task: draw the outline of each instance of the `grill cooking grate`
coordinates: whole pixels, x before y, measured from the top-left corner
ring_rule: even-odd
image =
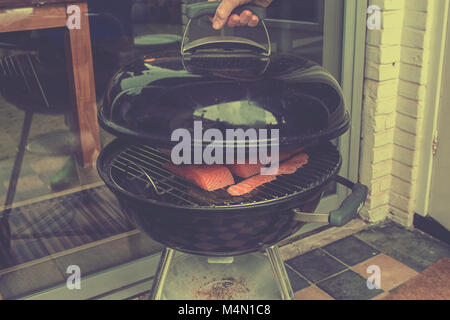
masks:
[[[186,207],[216,207],[247,206],[275,201],[294,196],[311,190],[325,183],[339,171],[341,164],[340,152],[330,143],[321,146],[308,148],[304,151],[309,155],[309,163],[294,174],[280,176],[274,181],[257,188],[250,193],[240,197],[233,197],[226,192],[226,188],[211,192],[203,190],[192,183],[178,176],[161,166],[165,163],[169,162],[170,158],[155,148],[147,145],[131,145],[120,150],[114,157],[111,163],[111,177],[114,183],[120,188],[144,198]]]

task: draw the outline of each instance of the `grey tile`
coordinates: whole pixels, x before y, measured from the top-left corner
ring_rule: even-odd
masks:
[[[416,230],[409,230],[393,222],[389,222],[369,229],[356,234],[357,238],[371,245],[383,253],[403,263],[416,271],[421,272],[433,263],[442,258],[450,257],[450,246],[442,242],[436,240]]]
[[[15,156],[14,158],[10,158],[5,160],[0,161],[0,179],[3,185],[3,181],[9,181],[12,171],[15,159]],[[27,157],[25,156],[24,160],[21,167],[20,176],[33,175],[35,174],[34,170],[31,167],[27,162]]]
[[[303,275],[307,279],[312,282],[315,283],[341,271],[347,268],[345,265],[338,261],[334,258],[330,256],[326,253],[319,249],[317,249],[287,261],[285,262],[296,271]]]
[[[4,195],[7,193],[7,188],[2,185],[4,184],[0,183],[0,195]],[[1,196],[0,197],[1,199]]]
[[[310,286],[310,285],[307,280],[306,280],[288,266],[286,266],[286,270],[294,293],[299,291]]]
[[[47,189],[50,190],[51,190],[50,183],[51,185],[51,181],[58,172],[59,171],[55,171],[51,172],[39,173],[38,175],[41,181],[45,184]]]
[[[353,236],[350,236],[325,246],[321,248],[326,251],[341,261],[350,266],[354,266],[355,265],[379,254],[379,251],[364,242]]]
[[[18,144],[18,143],[11,135],[3,131],[0,134],[0,144],[3,148],[0,148],[0,159],[5,159],[14,157],[14,152],[15,154]]]
[[[36,174],[40,174],[51,173],[57,172],[62,169],[68,160],[70,156],[52,156],[38,155],[34,155],[29,157],[30,165],[33,169]]]
[[[44,196],[53,193],[48,188],[44,187],[42,188],[38,188],[24,192],[16,192],[16,194],[14,200],[15,203],[29,200]]]
[[[47,192],[43,186],[43,183],[28,164],[27,161],[27,157],[26,156],[22,164],[19,177],[15,195],[14,198],[14,203],[17,202],[27,200],[47,194]],[[4,198],[6,197],[2,197],[7,191],[11,182],[11,176],[15,159],[11,158],[6,160],[0,161],[0,199],[3,205]]]
[[[332,297],[337,300],[368,300],[373,298],[384,292],[384,291],[380,289],[376,289],[370,290],[367,286],[367,280],[358,274],[350,270],[344,272],[316,284],[320,289],[324,291]]]

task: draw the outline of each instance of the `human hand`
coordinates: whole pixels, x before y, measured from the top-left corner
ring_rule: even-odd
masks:
[[[219,30],[223,28],[226,24],[229,27],[242,26],[246,26],[253,27],[257,26],[259,22],[259,18],[249,10],[244,10],[240,15],[232,14],[232,11],[239,6],[252,2],[252,0],[222,0],[220,4],[212,21],[214,29]],[[218,0],[208,0],[209,2]]]

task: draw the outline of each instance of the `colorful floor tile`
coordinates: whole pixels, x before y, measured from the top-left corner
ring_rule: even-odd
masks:
[[[440,259],[450,257],[450,246],[416,230],[410,230],[392,222],[387,222],[367,229],[356,234],[329,244],[286,261],[289,276],[293,285],[296,300],[377,300],[386,298],[390,293],[395,291],[410,280],[418,276],[421,272]],[[305,286],[306,282],[310,286]]]

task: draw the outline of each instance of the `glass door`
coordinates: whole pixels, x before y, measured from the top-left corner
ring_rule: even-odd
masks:
[[[288,52],[300,55],[323,65],[339,80],[340,78],[341,60],[342,42],[343,0],[332,1],[326,0],[286,0],[282,1],[274,1],[267,9],[267,18],[266,20],[273,43],[273,49],[277,52]]]
[[[0,199],[3,203],[12,180],[18,180],[17,189],[12,205],[0,207],[0,294],[6,299],[19,297],[88,299],[101,297],[128,298],[151,288],[151,277],[157,265],[161,246],[138,231],[122,212],[118,203],[100,180],[94,168],[82,168],[72,161],[72,155],[56,155],[45,150],[39,154],[30,152],[25,146],[39,137],[61,137],[54,132],[73,130],[70,115],[39,113],[33,109],[35,115],[26,117],[21,95],[11,97],[13,92],[3,90],[0,94],[0,111],[9,116],[0,121],[1,150],[0,155]],[[337,141],[343,157],[342,175],[357,181],[360,127],[366,0],[275,0],[267,9],[267,22],[274,52],[290,52],[301,55],[325,66],[342,84],[352,119],[351,131]],[[137,56],[161,50],[179,50],[184,27],[187,21],[185,13],[186,5],[207,0],[88,0],[96,89],[100,104],[107,83],[122,64],[127,63]],[[28,66],[28,75],[35,80],[32,67],[38,66],[43,75],[53,74],[55,83],[63,85],[68,78],[65,69],[65,46],[63,29],[35,30],[20,37],[16,34],[5,34],[0,37],[0,63],[6,68],[13,81],[22,81],[21,66]],[[346,195],[345,188],[331,186],[317,211],[326,212],[337,207]],[[69,266],[78,266],[83,274],[83,290],[67,290],[66,283]],[[39,90],[40,86],[36,85],[38,99],[44,91],[46,96],[65,97],[64,90]],[[103,146],[115,138],[101,130]],[[317,223],[302,229],[302,233],[317,228]],[[17,146],[22,146],[22,157],[16,157]],[[15,164],[20,162],[21,169],[13,176]],[[45,99],[39,99],[33,106],[45,103]]]
[[[342,57],[342,48],[344,5],[344,0],[284,0],[282,1],[274,1],[267,9],[267,16],[266,21],[272,41],[272,47],[275,52],[287,52],[302,56],[323,65],[327,70],[331,72],[338,81],[341,81]],[[322,210],[332,209],[332,206],[336,206],[338,201],[336,185],[332,185],[325,194],[328,198],[333,197],[333,202],[328,199],[326,207],[322,206]],[[339,140],[335,140],[336,145],[342,144]]]
[[[334,142],[339,148],[343,158],[343,163],[341,175],[354,181],[358,179],[359,144],[360,132],[363,69],[364,59],[364,45],[366,22],[366,1],[346,0],[284,0],[282,1],[274,1],[267,9],[267,17],[266,21],[272,40],[272,47],[275,52],[287,52],[297,54],[310,59],[324,66],[340,83],[343,88],[347,107],[351,114],[352,122],[350,131]],[[324,213],[337,208],[347,195],[349,190],[335,184],[331,184],[317,210]],[[304,233],[324,225],[322,224],[309,224],[302,229],[293,239]]]

